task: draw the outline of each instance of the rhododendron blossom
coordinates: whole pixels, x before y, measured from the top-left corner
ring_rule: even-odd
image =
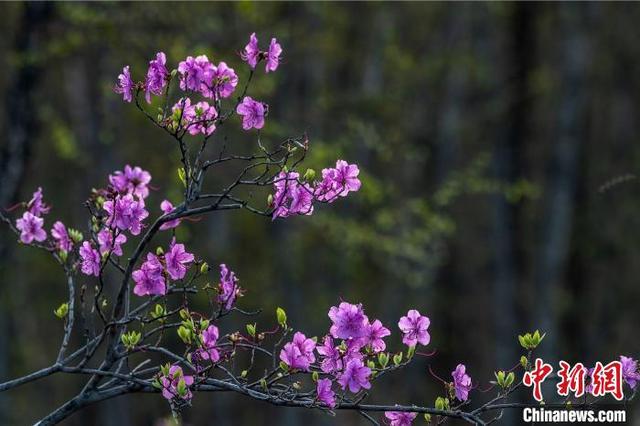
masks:
[[[27,207],[28,211],[35,216],[39,217],[44,214],[48,214],[50,210],[50,206],[46,205],[43,201],[43,192],[41,187],[37,187],[39,188],[33,193],[32,199],[28,202]]]
[[[184,116],[188,117],[187,122],[187,126],[188,132],[192,135],[197,135],[199,132],[208,136],[214,132],[216,127],[214,121],[218,115],[216,109],[205,101],[201,101],[194,105],[188,106],[189,112]]]
[[[261,102],[255,100],[248,96],[245,96],[242,102],[236,107],[236,113],[242,116],[242,126],[244,130],[249,130],[253,128],[260,129],[264,126],[265,120],[265,116],[267,112],[267,105]]]
[[[178,66],[178,71],[180,75],[180,88],[185,91],[187,90],[197,92],[208,93],[213,76],[214,71],[214,67],[211,63],[206,55],[200,55],[195,58],[189,55],[185,60],[180,62]]]
[[[172,365],[169,370],[169,375],[161,377],[160,382],[162,386],[162,396],[168,400],[176,398],[187,400],[192,399],[192,392],[188,387],[193,385],[194,381],[193,376],[188,376],[184,375],[182,368],[176,365]],[[179,390],[181,384],[186,387],[186,392],[181,396]]]
[[[149,215],[142,200],[137,200],[130,194],[122,196],[116,196],[115,200],[109,200],[105,201],[103,207],[108,214],[107,225],[114,226],[121,230],[130,232],[134,235],[138,235],[142,228],[142,221]]]
[[[277,41],[276,38],[272,38],[270,44],[266,57],[265,71],[268,72],[276,70],[279,64],[280,56],[282,52],[282,49],[280,45]]]
[[[299,173],[295,172],[281,172],[274,183],[276,190],[274,197],[274,211],[272,216],[274,219],[278,217],[286,217],[297,214],[309,215],[313,213],[313,190],[308,183],[298,183]]]
[[[344,390],[348,388],[352,393],[356,393],[362,389],[370,389],[371,385],[369,381],[371,374],[371,370],[364,365],[362,361],[356,358],[353,358],[346,363],[344,371],[339,375],[338,382]]]
[[[260,51],[258,45],[258,41],[255,32],[250,35],[249,43],[245,46],[244,50],[241,54],[241,58],[248,63],[251,69],[255,69],[260,55]]]
[[[151,180],[151,176],[149,172],[137,166],[133,167],[127,164],[125,166],[123,171],[116,171],[111,175],[109,175],[109,181],[113,189],[122,195],[130,194],[143,199],[149,195],[149,190],[148,186]]]
[[[413,421],[417,415],[416,413],[408,412],[391,411],[389,412],[385,412],[385,417],[390,421],[389,426],[408,426],[412,425]]]
[[[317,383],[317,389],[316,389],[318,400],[323,403],[330,408],[334,408],[336,405],[335,394],[332,388],[332,380],[324,378],[326,379],[319,379]]]
[[[147,103],[151,103],[151,94],[158,96],[161,95],[163,90],[166,85],[168,76],[169,74],[166,68],[166,55],[162,52],[158,52],[155,59],[150,61],[145,82],[145,98]]]
[[[374,353],[382,352],[386,349],[386,345],[383,338],[391,334],[390,330],[383,326],[379,320],[376,320],[372,323],[367,325],[367,336],[366,334],[367,343],[370,344],[372,349]]]
[[[16,228],[21,231],[20,238],[21,241],[26,244],[30,244],[34,241],[41,242],[47,238],[46,232],[43,228],[44,220],[28,211],[26,211],[21,218],[16,220]]]
[[[152,253],[148,253],[147,256],[146,261],[142,264],[140,269],[133,271],[132,276],[135,283],[134,292],[137,296],[154,295],[162,295],[166,294],[166,284],[163,272],[163,266],[157,256]]]
[[[367,336],[368,330],[368,319],[363,310],[361,304],[356,305],[345,302],[341,302],[338,307],[332,306],[327,314],[333,323],[330,329],[330,333],[334,338],[347,339],[359,339]]]
[[[217,300],[223,305],[224,309],[229,310],[232,308],[240,291],[239,287],[237,283],[239,281],[236,277],[234,272],[229,269],[225,264],[220,264],[220,282],[218,288],[218,292],[219,292]]]
[[[471,390],[472,386],[472,382],[470,376],[466,372],[466,367],[462,364],[458,364],[456,368],[452,373],[453,381],[453,385],[456,398],[461,401],[465,401],[468,399],[468,395]]]
[[[71,250],[73,246],[73,243],[69,236],[66,228],[64,224],[60,221],[56,221],[53,226],[50,232],[52,237],[56,242],[56,248],[59,250],[65,251],[67,252]]]
[[[430,321],[428,317],[420,315],[419,311],[415,310],[409,310],[407,316],[403,316],[398,323],[400,329],[404,334],[403,339],[403,343],[409,346],[415,346],[418,342],[422,345],[428,345],[430,341],[430,336],[427,330],[430,324]]]
[[[115,238],[113,232],[107,229],[103,229],[97,234],[97,238],[99,245],[101,254],[109,253],[110,252],[117,256],[122,256],[123,253],[121,245],[127,242],[127,236],[123,233],[116,233]]]
[[[175,210],[173,204],[167,200],[163,200],[160,205],[161,209],[165,215],[172,213]],[[162,230],[166,230],[171,229],[177,227],[181,223],[181,219],[175,219],[166,222],[161,225],[159,229]]]
[[[188,266],[194,261],[194,254],[186,252],[184,244],[176,244],[175,241],[171,245],[169,251],[165,254],[166,268],[169,275],[173,280],[181,280],[186,274]]]
[[[233,68],[231,68],[224,62],[220,62],[215,68],[212,77],[213,92],[222,98],[228,98],[235,90],[238,83],[238,77]]]
[[[338,370],[342,369],[342,357],[340,352],[338,348],[334,346],[332,337],[328,335],[323,339],[323,344],[316,347],[317,352],[322,356],[321,367],[322,371],[326,373],[331,373]]]
[[[202,348],[198,353],[201,359],[208,360],[212,362],[218,362],[220,358],[219,352],[216,347],[217,341],[219,337],[219,332],[218,328],[214,325],[210,325],[207,329],[203,331],[201,335],[202,343]]]
[[[640,382],[640,373],[638,369],[637,361],[633,358],[624,356],[620,356],[620,360],[622,367],[622,376],[625,382],[629,385],[631,389],[635,389],[636,385]]]
[[[118,77],[118,82],[114,88],[115,92],[123,95],[123,100],[126,102],[131,102],[133,98],[133,92],[135,85],[131,78],[129,66],[123,67],[122,73]]]
[[[81,269],[82,272],[87,275],[99,276],[100,272],[101,264],[101,259],[100,255],[97,250],[95,250],[89,242],[85,241],[80,248],[79,253],[82,260]]]
[[[308,371],[310,366],[315,360],[314,350],[317,344],[312,339],[308,338],[301,332],[296,332],[294,335],[293,340],[284,346],[280,353],[280,359],[290,368],[304,371]]]

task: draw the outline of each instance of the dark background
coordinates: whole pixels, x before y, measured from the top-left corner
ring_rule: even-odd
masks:
[[[640,199],[638,195],[640,84],[640,5],[615,3],[368,3],[73,3],[4,3],[0,33],[0,205],[6,207],[28,198],[39,184],[54,208],[46,220],[47,230],[58,217],[71,226],[84,229],[87,216],[82,204],[91,188],[105,185],[106,175],[130,162],[149,170],[159,191],[151,195],[149,207],[154,216],[165,193],[177,200],[180,188],[175,172],[179,162],[177,147],[111,90],[122,65],[130,64],[134,77],[141,80],[155,51],[165,50],[171,68],[186,56],[206,53],[213,61],[226,60],[245,79],[248,71],[237,56],[253,30],[264,43],[276,35],[284,48],[284,62],[275,74],[259,74],[251,93],[272,106],[263,137],[271,141],[308,131],[312,147],[308,164],[319,169],[340,157],[361,165],[363,190],[331,206],[319,206],[313,216],[274,221],[243,212],[219,213],[181,227],[180,237],[203,258],[231,265],[248,291],[241,304],[248,309],[265,307],[264,324],[272,324],[275,306],[286,308],[292,325],[310,335],[323,334],[328,326],[327,309],[341,298],[364,302],[367,313],[391,328],[390,349],[401,347],[396,320],[413,306],[431,318],[432,349],[438,354],[375,384],[373,402],[431,404],[443,390],[426,371],[427,364],[447,378],[458,362],[465,363],[474,381],[484,388],[496,368],[510,369],[522,355],[515,335],[538,328],[548,333],[541,351],[545,359],[588,363],[638,353]],[[0,230],[0,382],[50,364],[55,358],[63,329],[51,312],[67,296],[62,273],[41,253],[16,246],[13,235]],[[337,420],[316,412],[274,408],[230,394],[199,394],[185,417],[186,424],[361,424],[362,418],[340,412]],[[29,425],[74,394],[79,386],[78,378],[57,376],[0,394],[0,425]],[[134,395],[82,410],[64,424],[119,426],[161,424],[170,412],[158,395]],[[233,144],[250,144],[252,136],[229,127],[220,132]],[[222,171],[214,175],[211,185],[223,185],[231,176]],[[244,326],[232,320],[226,331]]]

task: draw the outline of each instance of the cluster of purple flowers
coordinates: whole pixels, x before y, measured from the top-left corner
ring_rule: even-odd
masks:
[[[132,272],[132,277],[135,283],[134,289],[134,293],[139,296],[152,295],[162,295],[166,294],[167,288],[166,283],[168,278],[175,281],[180,280],[184,278],[189,267],[194,260],[194,254],[186,252],[184,244],[176,243],[174,238],[168,250],[164,255],[157,255],[152,253],[148,253],[145,261],[140,268]]]
[[[329,334],[324,337],[321,344],[299,332],[295,333],[292,341],[285,344],[280,353],[280,360],[291,370],[309,371],[316,360],[314,351],[318,353],[320,370],[328,376],[317,382],[317,400],[332,408],[335,406],[335,394],[332,388],[333,380],[344,390],[356,393],[363,389],[370,389],[373,372],[369,365],[371,359],[386,350],[384,339],[392,333],[378,319],[370,321],[360,304],[352,304],[344,301],[330,308],[328,314],[332,324],[329,329]],[[426,328],[429,322],[428,318],[420,315],[418,311],[412,310],[400,320],[399,326],[405,337],[404,342],[410,342],[412,347],[417,343],[427,344],[429,340]],[[334,339],[341,340],[340,344],[335,344]],[[413,336],[407,340],[408,335]]]
[[[298,172],[281,172],[274,181],[275,193],[273,197],[273,218],[295,215],[309,215],[313,213],[313,202],[317,201],[330,203],[339,197],[345,197],[351,192],[355,192],[360,189],[361,183],[358,177],[359,169],[357,165],[348,163],[343,160],[337,160],[335,168],[325,168],[322,172],[322,180],[311,182],[302,182]]]
[[[207,136],[211,135],[216,130],[215,120],[218,116],[216,108],[204,100],[193,105],[189,97],[180,99],[172,108],[172,111],[176,120],[180,122],[183,127],[192,135],[196,135],[201,133]]]
[[[217,66],[210,62],[206,55],[200,55],[195,58],[188,56],[185,60],[180,62],[178,68],[178,72],[180,75],[180,88],[185,91],[199,92],[204,97],[212,99],[229,97],[235,89],[238,83],[238,77],[233,68],[228,67],[225,62],[220,62]]]
[[[103,202],[102,207],[106,213],[106,218],[96,236],[97,249],[91,241],[84,241],[79,252],[82,264],[81,271],[85,274],[99,276],[101,257],[110,255],[123,256],[122,245],[127,242],[127,237],[124,232],[129,232],[133,235],[139,235],[144,225],[143,221],[150,215],[145,206],[145,200],[150,194],[149,184],[152,178],[149,172],[139,167],[126,165],[122,171],[116,171],[108,176],[109,188],[104,193],[108,198]]]
[[[185,375],[181,367],[173,364],[169,369],[168,374],[160,376],[160,382],[162,389],[162,394],[164,398],[168,400],[179,399],[189,401],[192,397],[192,393],[189,387],[193,385],[194,381],[194,377]]]
[[[254,70],[260,60],[264,58],[265,60],[265,72],[268,73],[276,70],[279,65],[280,57],[282,53],[282,49],[276,38],[272,38],[269,47],[267,51],[262,51],[259,49],[258,40],[255,33],[252,33],[250,37],[249,42],[245,47],[244,51],[241,54],[241,58]]]
[[[215,101],[230,97],[236,89],[239,80],[235,70],[223,62],[213,64],[205,54],[194,57],[189,56],[178,64],[176,71],[179,76],[179,86],[183,91],[193,93]],[[155,59],[150,61],[145,80],[137,84],[132,79],[129,65],[125,66],[117,79],[114,91],[122,95],[125,102],[132,102],[137,87],[144,89],[146,101],[151,104],[151,95],[161,96],[172,74],[166,67],[166,56],[164,52],[157,52]],[[174,123],[178,124],[192,135],[203,134],[208,136],[214,133],[219,112],[215,106],[205,101],[193,102],[188,96],[178,100],[172,109]],[[282,49],[276,39],[272,38],[267,51],[260,51],[255,33],[253,33],[248,44],[240,54],[241,58],[254,70],[260,60],[265,59],[265,72],[273,72],[278,68]],[[265,103],[256,100],[246,95],[236,107],[236,113],[242,116],[242,128],[246,130],[263,128],[268,107]]]

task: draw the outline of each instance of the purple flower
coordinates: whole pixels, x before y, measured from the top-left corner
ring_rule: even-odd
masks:
[[[316,198],[321,201],[328,202],[333,202],[339,196],[345,197],[350,192],[355,192],[359,190],[361,186],[361,182],[358,178],[359,170],[358,166],[354,164],[349,164],[343,160],[337,160],[335,168],[326,168],[322,170],[322,180],[316,184],[314,193]]]
[[[347,339],[359,339],[367,336],[367,329],[368,319],[363,310],[361,304],[356,305],[345,302],[341,302],[338,307],[332,306],[327,314],[333,323],[330,329],[330,333],[334,338]]]
[[[636,385],[640,380],[640,373],[638,370],[637,361],[630,357],[620,356],[620,361],[622,365],[622,374],[624,381],[632,388],[630,389],[635,389]]]
[[[276,38],[272,38],[270,44],[269,49],[266,56],[266,61],[265,70],[267,73],[271,71],[275,71],[279,64],[279,58],[282,52],[282,49],[279,43],[278,44]]]
[[[169,251],[165,256],[166,268],[169,275],[173,280],[178,280],[184,278],[189,264],[194,261],[194,255],[185,251],[185,247],[184,244],[175,244],[175,239],[171,245]]]
[[[355,192],[359,190],[361,186],[361,183],[357,176],[359,175],[359,167],[355,164],[349,164],[343,160],[337,160],[335,169],[337,173],[335,179],[336,184],[339,189],[338,194],[344,197],[350,192]]]
[[[56,221],[53,226],[51,230],[51,235],[56,242],[56,249],[68,252],[73,248],[73,243],[69,236],[66,228],[64,224],[60,221]]]
[[[38,187],[37,191],[34,192],[32,198],[27,205],[27,210],[35,216],[39,217],[50,212],[50,206],[46,205],[43,201],[43,197],[42,188]]]
[[[234,92],[238,82],[238,77],[233,68],[228,67],[225,62],[220,62],[215,68],[213,75],[213,79],[212,83],[215,93],[222,98],[227,98]]]
[[[335,393],[331,388],[332,384],[331,380],[327,378],[323,379],[319,379],[317,383],[317,396],[318,400],[326,405],[330,408],[334,408],[336,406]]]
[[[225,310],[230,310],[233,306],[240,290],[237,284],[238,280],[236,277],[234,272],[227,268],[226,264],[220,264],[220,274],[219,293],[217,299],[219,303],[223,305]]]
[[[136,284],[133,290],[134,293],[139,296],[150,295],[162,295],[166,294],[166,288],[165,279],[163,275],[163,267],[157,256],[152,253],[148,253],[147,256],[146,261],[142,264],[140,269],[133,271],[132,276],[133,279]]]
[[[134,235],[138,235],[142,227],[142,221],[149,215],[145,208],[144,201],[135,199],[130,193],[123,196],[117,195],[114,200],[108,200],[104,202],[103,207],[108,214],[107,225],[114,226],[121,230],[128,230]]]
[[[317,344],[312,339],[308,338],[301,332],[296,332],[292,341],[284,345],[284,346],[280,353],[280,358],[289,368],[298,370],[309,371],[310,366],[315,360],[315,356],[313,352]]]
[[[156,55],[156,59],[150,61],[145,84],[145,98],[147,103],[151,103],[151,93],[157,96],[162,94],[162,91],[167,82],[168,72],[165,66],[166,62],[166,55],[162,52],[158,52]]]
[[[192,391],[187,387],[193,385],[194,381],[193,376],[185,376],[181,367],[174,365],[169,369],[169,376],[163,376],[160,380],[162,387],[162,396],[168,400],[172,400],[175,398],[180,398],[186,400],[190,400],[192,397]],[[184,395],[180,396],[178,389],[180,382],[183,382],[187,392]]]
[[[211,360],[211,362],[218,362],[220,358],[218,350],[216,348],[216,344],[219,337],[219,330],[215,325],[211,325],[201,333],[202,343],[203,348],[199,351],[199,355],[202,359],[207,360]]]
[[[371,346],[372,350],[376,353],[384,351],[386,349],[386,345],[383,338],[391,334],[390,330],[383,326],[379,320],[376,320],[372,323],[367,325],[367,341]]]
[[[369,378],[371,374],[371,370],[363,364],[362,360],[355,358],[351,358],[346,364],[344,371],[339,375],[338,382],[344,391],[348,387],[352,393],[357,393],[361,388],[370,389],[371,385],[369,381]]]
[[[21,218],[16,220],[16,228],[21,231],[20,240],[26,244],[31,244],[34,240],[40,242],[44,241],[47,237],[46,231],[42,228],[43,226],[44,220],[28,211],[26,211]]]
[[[211,106],[206,102],[202,101],[192,106],[188,106],[188,111],[185,105],[185,114],[184,116],[187,120],[187,126],[188,132],[192,135],[197,135],[199,132],[208,136],[212,134],[216,128],[214,120],[217,118],[218,114],[215,107]]]
[[[177,227],[181,223],[181,219],[175,219],[164,223],[160,226],[159,230],[164,230],[171,229]],[[165,215],[172,213],[175,209],[171,202],[167,200],[163,200],[160,206],[161,209]]]
[[[323,358],[321,362],[321,368],[323,372],[327,373],[331,373],[338,370],[342,369],[342,364],[341,355],[339,349],[333,345],[333,339],[328,334],[324,339],[322,345],[315,346],[317,351]]]
[[[260,51],[258,47],[258,41],[255,32],[251,34],[249,43],[245,47],[244,51],[240,55],[243,61],[247,62],[251,69],[255,69],[256,66],[259,59]]]
[[[452,373],[454,389],[456,398],[461,401],[465,401],[468,399],[468,395],[472,387],[472,382],[470,376],[466,374],[466,367],[462,364],[458,364],[456,368]]]
[[[100,255],[97,250],[95,250],[89,242],[85,241],[79,249],[79,253],[82,260],[81,269],[82,273],[89,275],[99,276],[100,272],[101,264],[101,260]]]
[[[113,175],[109,175],[109,181],[114,190],[122,195],[131,194],[143,199],[149,195],[149,190],[148,185],[151,180],[151,174],[137,166],[132,168],[130,165],[126,165],[123,171],[116,171]]]
[[[389,411],[385,413],[385,417],[390,420],[390,426],[410,426],[417,415],[416,413],[404,412]]]
[[[118,233],[114,241],[113,233],[107,229],[103,229],[98,233],[97,237],[101,254],[103,254],[111,252],[117,256],[122,256],[123,253],[121,245],[126,243],[127,239],[126,235],[122,233]]]
[[[267,107],[265,103],[253,100],[250,96],[245,96],[242,102],[237,107],[236,111],[238,114],[243,116],[242,124],[243,130],[249,130],[252,128],[260,129],[264,126]]]
[[[274,197],[272,218],[283,217],[288,217],[295,214],[300,214],[309,215],[313,213],[314,190],[306,183],[302,184],[298,182],[299,176],[297,172],[281,172],[274,181],[275,193]]]
[[[123,100],[127,102],[131,102],[133,98],[134,83],[131,78],[129,67],[128,65],[123,68],[122,73],[118,77],[118,82],[114,88],[115,93],[122,94],[123,96]]]
[[[403,316],[398,323],[399,328],[404,334],[403,339],[403,343],[409,346],[414,346],[418,343],[426,346],[430,341],[430,336],[427,330],[430,324],[430,321],[428,317],[420,315],[419,311],[415,310],[409,310],[407,316]]]
[[[322,170],[322,180],[316,183],[315,188],[314,194],[316,199],[320,201],[332,203],[338,196],[337,188],[338,186],[336,182],[337,178],[337,173],[336,169],[332,168],[326,168]]]
[[[211,82],[215,67],[211,64],[206,55],[200,55],[195,58],[188,56],[185,61],[181,61],[178,67],[178,71],[180,74],[180,88],[183,90],[188,90],[197,92],[201,92],[205,96],[210,92],[209,85]]]

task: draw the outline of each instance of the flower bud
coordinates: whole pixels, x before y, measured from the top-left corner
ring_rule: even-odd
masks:
[[[191,331],[187,328],[183,326],[180,326],[177,330],[178,335],[185,344],[190,344],[191,342]]]
[[[303,176],[303,179],[309,182],[313,181],[316,175],[316,174],[315,170],[308,168]]]
[[[209,270],[209,266],[207,262],[203,262],[200,268],[200,272],[203,274],[206,274]]]
[[[403,353],[401,351],[393,356],[393,361],[395,366],[399,366],[402,361],[403,357]]]
[[[378,355],[378,361],[380,365],[383,369],[388,365],[389,357],[390,356],[386,353],[382,352]]]
[[[315,382],[317,382],[319,378],[319,375],[317,371],[314,371],[312,374],[312,380]]]
[[[158,256],[162,256],[164,253],[164,251],[162,247],[158,246],[156,249],[156,255]]]
[[[58,308],[54,310],[54,315],[60,319],[64,318],[68,315],[69,307],[68,303],[62,303]]]
[[[523,368],[526,368],[528,364],[527,356],[526,358],[523,354],[520,359],[520,363]]]
[[[267,206],[269,206],[269,207],[273,205],[273,203],[274,199],[273,194],[269,194],[267,198]]]
[[[280,307],[279,306],[276,310],[276,314],[278,323],[282,328],[286,328],[287,326],[287,316],[285,310]]]
[[[251,337],[255,337],[256,329],[256,325],[255,323],[253,324],[248,324],[246,325],[246,329],[248,333]]]

